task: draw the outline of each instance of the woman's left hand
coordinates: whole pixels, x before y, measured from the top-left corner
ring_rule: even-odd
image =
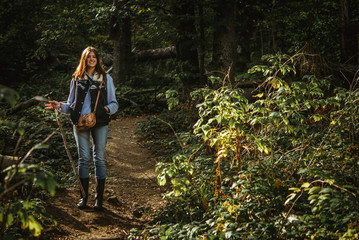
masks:
[[[52,101],[50,100],[48,104],[45,104],[45,109],[51,110],[53,109],[57,109],[61,108],[61,103],[60,103],[57,101],[52,100]]]

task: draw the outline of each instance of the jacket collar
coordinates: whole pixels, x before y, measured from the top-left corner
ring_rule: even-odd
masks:
[[[103,75],[96,72],[95,72],[92,78],[92,81],[94,81],[101,82],[103,79]],[[86,73],[85,76],[79,80],[87,80],[91,79],[91,77],[89,77]]]

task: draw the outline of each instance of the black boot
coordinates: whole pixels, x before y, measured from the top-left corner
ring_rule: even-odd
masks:
[[[97,193],[95,197],[96,201],[95,202],[94,210],[97,211],[103,211],[104,209],[102,205],[103,200],[103,196],[105,183],[105,179],[96,179],[96,183],[97,183],[96,187],[96,191]]]
[[[80,181],[83,187],[85,192],[85,196],[83,196],[83,194],[81,190],[80,191],[81,198],[78,204],[77,205],[79,209],[85,209],[87,204],[88,196],[89,180],[89,178],[80,178]]]

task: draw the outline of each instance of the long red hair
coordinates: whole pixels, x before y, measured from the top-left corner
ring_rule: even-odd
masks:
[[[107,78],[106,77],[106,71],[104,70],[104,66],[100,57],[96,49],[95,48],[90,46],[83,50],[81,58],[76,70],[73,75],[76,82],[77,78],[82,78],[85,76],[87,65],[87,58],[89,54],[89,53],[93,52],[95,54],[97,61],[97,63],[95,67],[95,72],[96,72],[102,75],[105,82],[106,82]]]

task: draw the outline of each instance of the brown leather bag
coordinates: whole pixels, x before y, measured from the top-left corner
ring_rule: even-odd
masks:
[[[96,114],[95,116],[97,106],[100,93],[101,88],[103,81],[102,81],[100,85],[96,101],[94,109],[94,111],[88,114],[84,115],[80,117],[78,123],[76,124],[76,128],[81,131],[86,130],[95,126],[96,122]]]

